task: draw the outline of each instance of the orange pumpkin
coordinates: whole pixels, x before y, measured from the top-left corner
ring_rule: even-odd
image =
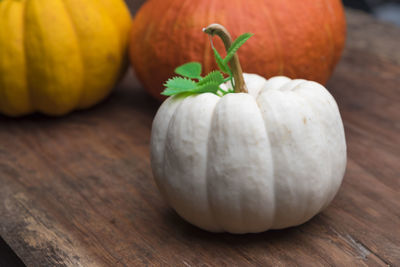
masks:
[[[340,57],[344,45],[346,28],[343,7],[340,0],[328,0],[324,1],[308,0],[297,1],[265,0],[238,1],[222,0],[204,0],[200,1],[182,0],[149,0],[143,5],[134,18],[131,37],[130,50],[130,56],[138,78],[154,97],[162,99],[160,93],[163,89],[163,83],[172,76],[175,68],[180,65],[189,61],[200,61],[203,65],[203,71],[207,72],[216,68],[208,38],[199,29],[213,23],[223,24],[230,29],[233,38],[244,32],[250,32],[255,34],[239,51],[240,60],[244,71],[250,73],[256,73],[265,77],[283,75],[293,78],[302,78],[316,81],[323,84],[327,81]],[[215,40],[215,46],[220,52],[224,50],[222,44],[219,40]]]

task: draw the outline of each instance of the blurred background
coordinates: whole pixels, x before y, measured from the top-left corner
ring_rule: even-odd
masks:
[[[400,26],[400,0],[343,0],[344,6],[364,11],[372,15],[378,19],[382,21],[390,22],[399,26]],[[128,4],[131,10],[137,10],[146,0],[125,0]]]
[[[400,1],[388,0],[343,0],[344,4],[348,7],[362,10],[371,14],[380,20],[393,23],[400,26]]]

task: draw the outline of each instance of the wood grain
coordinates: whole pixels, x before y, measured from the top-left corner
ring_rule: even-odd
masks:
[[[213,234],[197,229],[180,219],[161,198],[153,181],[149,159],[149,142],[151,123],[159,104],[146,94],[132,75],[128,76],[107,101],[90,110],[77,112],[62,118],[52,118],[36,115],[18,119],[0,118],[0,234],[27,266],[139,266],[143,265],[196,266],[241,266],[245,265],[276,266],[317,266],[326,265],[349,266],[400,266],[400,144],[399,140],[400,126],[399,92],[400,74],[400,51],[396,48],[400,42],[400,29],[379,23],[367,16],[348,10],[348,41],[344,56],[328,86],[338,103],[344,120],[349,158],[345,179],[337,196],[329,208],[304,225],[284,230],[245,235]]]

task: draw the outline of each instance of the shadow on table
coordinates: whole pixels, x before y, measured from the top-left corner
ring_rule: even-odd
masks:
[[[0,267],[25,267],[24,263],[21,260],[13,251],[4,240],[0,237]]]
[[[241,234],[219,233],[211,233],[192,225],[184,220],[174,211],[172,209],[168,209],[164,214],[165,221],[169,229],[174,229],[174,233],[185,239],[189,239],[193,242],[219,243],[219,244],[223,243],[235,246],[240,246],[244,244],[250,245],[248,244],[266,243],[271,244],[277,242],[284,242],[293,240],[296,235],[300,234],[302,228],[307,227],[307,223],[300,226],[279,230],[270,230],[262,233],[252,234]]]
[[[64,116],[50,116],[38,113],[17,117],[11,117],[5,116],[0,113],[0,123],[12,124],[37,123],[43,125],[55,125],[64,123],[67,121],[81,121],[90,120],[94,118],[100,118],[115,119],[122,116],[126,116],[130,114],[137,115],[146,116],[150,118],[154,117],[161,102],[155,99],[148,94],[145,89],[141,87],[139,83],[130,71],[123,80],[116,87],[107,98],[90,108],[82,110],[76,110]]]

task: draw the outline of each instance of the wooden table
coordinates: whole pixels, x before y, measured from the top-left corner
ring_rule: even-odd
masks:
[[[344,121],[348,146],[348,165],[343,184],[337,196],[329,208],[304,225],[284,230],[245,235],[213,234],[199,230],[180,219],[167,205],[160,196],[152,178],[149,157],[149,142],[151,123],[159,104],[147,95],[133,77],[128,77],[108,100],[92,109],[56,119],[37,115],[18,119],[0,118],[0,234],[27,266],[130,266],[153,265],[190,266],[296,265],[311,266],[331,265],[344,266],[367,265],[371,266],[400,265],[400,90],[400,29],[377,22],[364,14],[348,11],[348,39],[346,51],[328,86],[339,104]]]

